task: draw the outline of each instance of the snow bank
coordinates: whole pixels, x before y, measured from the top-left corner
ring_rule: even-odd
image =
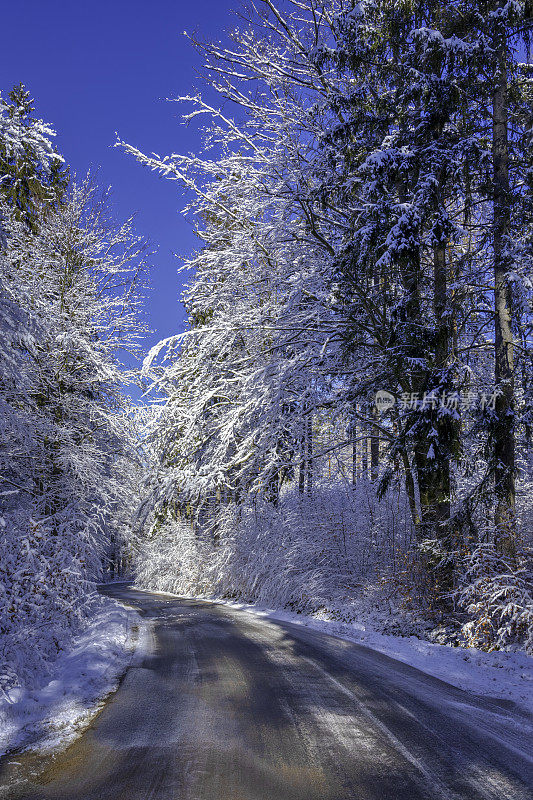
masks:
[[[7,690],[0,698],[0,754],[19,747],[49,750],[73,738],[101,707],[106,696],[117,687],[120,677],[133,660],[141,657],[148,647],[149,637],[148,629],[136,612],[125,608],[112,600],[106,598],[83,632],[74,639],[70,649],[56,659],[42,683],[36,687],[21,686]]]

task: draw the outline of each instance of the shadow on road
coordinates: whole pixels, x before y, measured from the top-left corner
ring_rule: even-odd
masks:
[[[530,735],[532,722],[495,702],[473,696],[367,648],[283,622],[266,621],[227,606],[141,592],[125,584],[102,587],[102,592],[137,608],[153,625],[156,649],[141,664],[129,670],[120,687],[81,738],[51,760],[25,754],[0,761],[0,797],[9,800],[118,800],[352,800],[436,800],[443,798],[528,800],[533,779],[525,736]]]

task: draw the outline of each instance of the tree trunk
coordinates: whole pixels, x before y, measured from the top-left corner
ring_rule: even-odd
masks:
[[[355,486],[357,482],[358,470],[358,459],[357,436],[357,420],[354,415],[352,426],[352,485]]]
[[[375,425],[372,430],[371,443],[371,477],[372,481],[376,481],[378,479],[379,471],[380,443],[380,438],[378,429]],[[373,408],[373,416],[377,424],[378,415],[378,411],[376,407]]]
[[[516,549],[515,534],[515,431],[514,408],[514,354],[512,328],[512,302],[509,281],[510,262],[506,250],[511,228],[509,178],[508,106],[506,21],[498,20],[494,22],[495,28],[493,44],[497,59],[493,98],[493,139],[492,143],[494,188],[493,209],[494,287],[495,319],[495,381],[496,399],[493,449],[496,505],[495,514],[496,542],[502,553],[514,558]]]
[[[280,484],[280,475],[279,470],[274,469],[272,472],[267,482],[267,491],[266,493],[268,501],[275,506],[277,506],[279,500]]]
[[[444,238],[434,249],[434,312],[436,328],[435,363],[436,368],[441,371],[446,369],[450,352],[450,322],[447,315],[448,293],[446,255],[446,244]],[[450,516],[450,453],[442,451],[439,455],[439,463],[436,470],[435,481],[435,514],[437,525],[442,529],[448,521]],[[451,432],[441,429],[451,423],[445,416],[440,423],[440,440],[451,440]]]
[[[298,490],[300,495],[305,494],[306,468],[306,452],[307,430],[307,416],[308,408],[307,403],[304,403],[302,408],[303,426],[303,433],[300,439],[299,445],[300,447],[300,457],[298,479]]]
[[[299,465],[298,480],[298,490],[300,495],[303,495],[305,490],[305,460],[301,460]]]
[[[308,497],[311,497],[313,492],[313,452],[312,419],[312,413],[309,411],[306,418],[306,492]]]
[[[411,516],[416,538],[419,539],[418,531],[420,527],[420,519],[416,503],[415,485],[412,472],[407,453],[403,449],[401,455],[404,470],[405,480],[405,487],[410,509]]]

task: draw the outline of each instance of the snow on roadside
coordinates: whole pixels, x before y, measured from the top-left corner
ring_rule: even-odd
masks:
[[[71,650],[57,658],[42,686],[30,690],[19,686],[0,698],[0,755],[17,748],[48,750],[67,743],[87,724],[102,706],[107,695],[117,687],[120,677],[131,663],[140,659],[149,648],[150,634],[148,626],[134,610],[126,608],[113,600],[107,598],[86,629],[74,639]]]

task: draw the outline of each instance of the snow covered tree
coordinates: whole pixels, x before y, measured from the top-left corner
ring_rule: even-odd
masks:
[[[68,183],[68,171],[64,165],[64,160],[54,148],[51,140],[56,134],[47,124],[33,116],[34,107],[30,94],[23,85],[19,84],[10,91],[6,101],[0,96],[0,193],[4,200],[15,212],[18,218],[34,229],[43,202],[50,204],[59,199],[64,192]]]
[[[445,539],[447,550],[454,550],[453,520],[449,521],[453,462],[460,456],[462,445],[456,398],[470,381],[475,348],[489,346],[490,333],[473,330],[471,319],[477,300],[472,290],[478,281],[495,287],[496,307],[495,329],[496,407],[492,420],[485,420],[490,448],[488,474],[497,486],[496,526],[501,527],[502,501],[511,515],[514,450],[511,413],[513,328],[510,282],[502,274],[503,241],[510,275],[510,219],[523,219],[523,184],[527,120],[527,81],[510,45],[524,12],[521,4],[396,3],[393,11],[388,3],[373,2],[354,5],[337,16],[337,46],[315,50],[320,65],[332,64],[351,75],[350,87],[333,93],[332,107],[340,110],[344,118],[327,132],[323,145],[336,170],[324,171],[322,195],[344,191],[348,203],[353,198],[353,235],[347,239],[339,262],[356,330],[366,330],[372,317],[380,319],[373,343],[377,349],[382,341],[382,378],[396,395],[428,398],[403,419],[392,451],[401,451],[413,510],[416,504],[409,469],[414,467],[420,507],[420,537]],[[513,97],[515,193],[509,193],[509,150],[504,107]],[[529,267],[522,243],[520,266],[514,261],[515,277]],[[484,298],[481,313],[491,331],[493,315]],[[505,381],[500,341],[506,340]],[[365,308],[368,296],[377,308],[372,316]],[[494,260],[495,280],[490,280],[490,260]],[[518,228],[513,241],[525,241]],[[505,85],[495,90],[505,70]],[[486,114],[487,103],[492,103],[492,118]],[[393,299],[388,309],[385,304],[388,293]],[[492,142],[492,154],[487,154],[487,142]],[[507,501],[501,497],[505,480]],[[489,484],[485,477],[480,484],[483,489]]]
[[[179,431],[180,447],[171,482],[157,478],[168,504],[182,496],[244,491],[276,501],[281,480],[309,482],[325,451],[324,419],[335,419],[336,440],[328,449],[343,458],[347,444],[354,443],[355,477],[360,461],[367,465],[370,438],[370,472],[375,478],[380,460],[379,493],[403,485],[430,594],[450,603],[461,569],[461,554],[487,532],[486,515],[496,514],[495,534],[505,552],[512,552],[511,480],[515,430],[526,428],[531,351],[529,183],[530,77],[516,47],[526,7],[520,3],[421,2],[380,0],[315,2],[262,0],[251,9],[249,25],[230,33],[227,44],[195,42],[207,64],[207,93],[182,99],[193,105],[185,120],[207,119],[203,152],[197,156],[147,156],[121,142],[140,162],[177,182],[192,195],[206,247],[188,262],[196,271],[187,295],[193,330],[169,343],[169,363],[153,374],[167,399],[154,430],[172,448]],[[497,43],[505,29],[506,95],[513,133],[507,135],[509,182],[507,221],[501,203],[494,87],[502,69]],[[519,422],[510,412],[517,400],[506,402],[498,348],[498,321],[495,316],[495,296],[507,304],[507,356],[518,351],[524,384],[510,393],[521,397]],[[373,397],[380,388],[391,392],[396,402],[383,416],[376,416]],[[501,532],[504,505],[508,539]],[[218,95],[225,104],[222,111],[212,99]]]
[[[123,542],[131,525],[132,492],[139,463],[136,438],[122,387],[134,376],[119,364],[123,353],[138,349],[140,291],[145,269],[144,245],[135,234],[130,220],[120,226],[112,221],[105,201],[88,182],[60,189],[49,162],[62,164],[46,138],[50,129],[30,118],[12,125],[7,112],[0,137],[0,150],[8,155],[9,175],[15,176],[0,199],[2,234],[0,246],[0,322],[4,344],[0,361],[0,536],[3,556],[0,571],[2,651],[2,686],[24,679],[30,680],[51,661],[85,620],[96,603],[93,583],[101,577],[112,548]]]

